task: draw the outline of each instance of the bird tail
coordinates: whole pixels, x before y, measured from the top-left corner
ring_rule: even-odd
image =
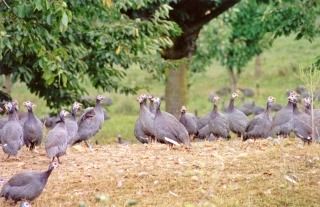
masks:
[[[71,145],[71,147],[78,143],[81,143],[83,141],[81,140],[75,140]]]
[[[169,142],[175,145],[180,146],[180,144],[173,140],[169,138],[165,137],[165,141]]]

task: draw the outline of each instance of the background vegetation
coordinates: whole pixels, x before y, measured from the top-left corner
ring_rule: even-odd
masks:
[[[239,80],[239,87],[254,89],[255,93],[254,99],[257,105],[265,107],[267,97],[271,95],[276,97],[278,103],[284,105],[287,103],[285,94],[287,89],[291,90],[304,83],[297,77],[300,66],[308,66],[314,61],[319,53],[320,41],[316,39],[312,44],[306,40],[295,41],[293,36],[278,38],[274,43],[272,48],[264,52],[261,56],[261,65],[262,73],[260,78],[255,78],[255,74],[254,70],[255,64],[255,59],[249,62]],[[108,113],[112,119],[106,121],[101,132],[96,135],[94,139],[98,139],[101,143],[108,143],[115,142],[117,134],[121,134],[124,140],[135,141],[133,130],[134,124],[139,114],[139,106],[135,99],[136,95],[124,95],[113,93],[105,93],[92,87],[89,81],[85,80],[82,84],[86,87],[92,97],[100,93],[104,94],[112,99],[114,104],[107,108]],[[198,109],[198,115],[201,116],[207,113],[211,110],[213,105],[208,99],[209,95],[223,87],[230,87],[228,79],[227,70],[217,62],[214,61],[204,72],[195,74],[189,77],[189,86],[187,110],[194,113],[194,109]],[[149,85],[150,91],[142,90],[138,93],[149,93],[155,96],[161,96],[164,92],[164,85],[158,81],[153,79],[151,74],[147,74],[135,66],[128,71],[128,75],[124,81],[128,84],[136,84]],[[45,106],[45,101],[29,93],[26,87],[23,83],[18,83],[14,85],[12,93],[13,98],[17,99],[21,102],[28,100],[35,102],[39,106],[35,109],[35,113],[40,117],[47,115],[50,110]],[[229,97],[221,97],[227,105],[229,101]],[[236,101],[236,106],[241,106],[241,101],[240,99]],[[165,103],[164,101],[160,108],[164,109]],[[246,102],[252,99],[247,97]],[[320,91],[320,86],[317,87]],[[20,107],[24,110],[24,107]]]

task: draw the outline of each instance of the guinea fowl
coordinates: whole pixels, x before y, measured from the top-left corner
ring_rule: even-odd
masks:
[[[151,113],[147,107],[146,106],[146,102],[147,98],[145,94],[144,94],[137,98],[137,100],[140,105],[140,121],[142,129],[146,135],[147,135],[150,140],[151,144],[152,143],[156,142],[155,134],[154,121],[155,115]]]
[[[272,118],[270,113],[271,109],[271,103],[275,102],[275,97],[270,96],[267,100],[267,106],[264,112],[256,116],[252,119],[249,122],[247,127],[246,128],[245,132],[246,132],[243,138],[243,141],[245,141],[252,138],[255,140],[259,138],[267,138],[272,135],[271,134],[272,124]]]
[[[152,95],[148,95],[148,98],[150,102],[149,109],[149,111],[153,114],[157,113],[156,112],[156,108],[154,107],[153,96]]]
[[[265,110],[264,108],[260,106],[256,106],[254,101],[252,102],[253,106],[253,109],[252,110],[255,115],[258,115],[266,111]]]
[[[282,109],[283,107],[281,104],[277,103],[272,103],[270,108],[272,112],[273,111],[278,111]]]
[[[219,97],[214,97],[213,100],[214,106],[211,116],[209,124],[210,130],[213,135],[218,138],[222,138],[229,139],[231,138],[229,132],[228,120],[226,116],[218,112],[218,109],[217,104],[220,99]]]
[[[88,142],[88,140],[92,138],[96,134],[100,131],[104,122],[104,115],[103,110],[99,102],[105,98],[101,95],[96,96],[96,105],[94,108],[92,107],[85,109],[78,122],[78,131],[72,146],[83,141],[84,141],[87,146],[88,148],[89,146],[90,151],[93,151],[91,147]]]
[[[0,134],[2,146],[2,149],[8,156],[6,160],[11,156],[17,156],[18,152],[21,148],[23,145],[23,130],[19,122],[16,110],[16,107],[10,102],[4,105],[9,113],[8,117],[8,121],[1,130]]]
[[[6,199],[6,200],[11,199],[15,201],[15,203],[19,201],[24,200],[31,201],[40,196],[40,195],[45,187],[49,177],[51,174],[52,170],[58,167],[58,165],[56,162],[52,162],[50,165],[48,170],[44,172],[32,172],[34,171],[27,172],[23,172],[16,174],[8,180],[2,188],[0,195]]]
[[[47,154],[47,158],[51,159],[51,157],[53,162],[56,156],[58,161],[60,163],[59,157],[66,154],[67,146],[68,132],[65,123],[65,117],[70,113],[65,110],[62,110],[59,115],[60,117],[60,122],[50,131],[48,133],[46,137],[46,142],[45,146]]]
[[[67,120],[66,119],[65,123],[68,133],[67,144],[70,144],[75,138],[77,134],[78,129],[78,125],[76,119],[76,115],[78,110],[81,108],[82,104],[77,102],[76,102],[73,104],[71,117]]]
[[[25,102],[22,104],[27,107],[28,111],[28,117],[23,126],[23,139],[25,144],[29,149],[30,150],[34,150],[35,148],[35,146],[39,146],[41,144],[43,136],[43,126],[41,121],[34,115],[33,111],[33,107],[36,107],[36,105],[29,101]]]
[[[210,112],[203,116],[199,118],[198,119],[197,123],[198,127],[199,130],[203,128],[204,127],[209,124],[211,114],[211,110]]]
[[[140,114],[137,120],[136,120],[134,128],[134,132],[136,139],[142,143],[142,144],[146,143],[150,143],[148,142],[150,141],[148,135],[146,135],[142,128],[142,125],[140,119]],[[146,102],[143,102],[143,104],[144,104],[146,108],[147,107]]]
[[[314,131],[314,137],[317,141],[319,139],[320,135],[320,124],[319,126],[320,120],[320,110],[318,109],[313,109],[313,117],[315,130]],[[312,106],[310,98],[304,98],[303,101],[305,103],[305,107],[304,112],[312,117],[311,104]]]
[[[197,137],[201,139],[208,140],[208,139],[211,135],[211,130],[209,124],[206,125],[200,129],[199,128]]]
[[[293,103],[293,126],[293,130],[296,136],[298,137],[305,143],[307,142],[309,145],[313,138],[312,135],[312,121],[311,116],[307,114],[300,111],[299,110],[297,106],[297,101],[298,101],[297,97],[292,95],[292,96],[289,97],[288,100]]]
[[[280,135],[280,136],[284,137],[288,137],[289,135],[293,130],[292,120],[293,112],[293,104],[289,99],[290,96],[300,96],[294,91],[290,91],[288,98],[288,102],[287,105],[277,112],[273,118],[272,127],[272,134]]]
[[[137,140],[141,142],[142,144],[149,143],[149,139],[147,135],[146,135],[142,129],[141,123],[140,121],[140,117],[139,117],[136,122],[134,128],[134,134]]]
[[[154,122],[155,132],[156,138],[168,144],[169,144],[169,149],[173,147],[173,145],[179,145],[182,143],[188,146],[189,147],[191,146],[189,138],[188,133],[183,125],[176,119],[171,118],[165,115],[161,112],[160,107],[161,102],[159,98],[158,99],[157,97],[153,99],[156,105],[156,112]]]
[[[181,110],[181,114],[179,120],[181,124],[183,124],[187,131],[188,132],[190,141],[192,141],[195,135],[198,134],[197,118],[194,114],[190,113],[188,113],[185,106],[182,106]]]
[[[247,116],[242,112],[236,108],[234,106],[234,99],[238,98],[238,94],[237,93],[233,93],[231,98],[230,101],[227,113],[227,116],[229,124],[229,129],[236,134],[237,134],[237,137],[239,137],[243,136],[249,120]]]

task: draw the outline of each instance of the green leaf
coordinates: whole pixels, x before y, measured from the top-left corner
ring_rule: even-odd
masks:
[[[42,76],[44,80],[45,78],[46,82],[48,80],[51,78],[52,78],[52,74],[50,70],[45,70]],[[38,63],[41,64],[41,63],[42,62]]]
[[[52,25],[52,15],[48,15],[46,18],[46,20],[47,24]]]
[[[42,2],[42,0],[36,0],[35,2],[36,8],[34,8],[40,11],[43,9]]]
[[[66,74],[63,73],[62,76],[62,80],[64,88],[65,87],[67,86],[67,78]]]
[[[68,16],[65,11],[62,16],[61,22],[64,26],[68,26]]]
[[[17,13],[18,11],[18,16],[22,18],[26,17],[25,16],[25,10],[26,12],[25,6],[26,5],[22,4],[20,5],[19,5],[18,9]]]
[[[54,82],[55,78],[54,77],[50,77],[47,81],[46,79],[46,83],[49,85],[50,85]]]

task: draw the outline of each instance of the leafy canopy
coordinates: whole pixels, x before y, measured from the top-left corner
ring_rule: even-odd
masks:
[[[198,48],[195,56],[192,60],[192,71],[197,72],[205,70],[205,67],[209,66],[214,58],[219,61],[224,66],[235,69],[240,73],[242,69],[255,55],[262,53],[263,46],[259,43],[263,38],[265,31],[262,26],[261,22],[255,20],[263,14],[265,8],[263,4],[259,4],[254,0],[247,0],[239,3],[234,7],[230,9],[203,27],[197,41]]]
[[[121,81],[126,76],[126,71],[132,64],[137,64],[143,69],[156,74],[171,63],[162,59],[159,54],[163,49],[172,46],[171,35],[178,35],[182,32],[176,23],[167,20],[171,7],[161,1],[153,0],[121,0],[117,1],[105,0],[101,1],[85,0],[76,1],[72,0],[61,1],[39,0],[34,1],[26,0],[6,0],[7,6],[1,5],[0,10],[0,75],[13,73],[12,82],[19,80],[26,83],[31,92],[46,99],[48,107],[58,109],[63,105],[70,105],[88,91],[81,84],[88,76],[94,88],[99,88],[105,91],[114,91],[127,94],[136,92],[140,86],[130,87]],[[155,2],[159,2],[158,7],[148,19],[131,19],[126,15],[119,12],[131,9],[137,9],[146,8]]]

